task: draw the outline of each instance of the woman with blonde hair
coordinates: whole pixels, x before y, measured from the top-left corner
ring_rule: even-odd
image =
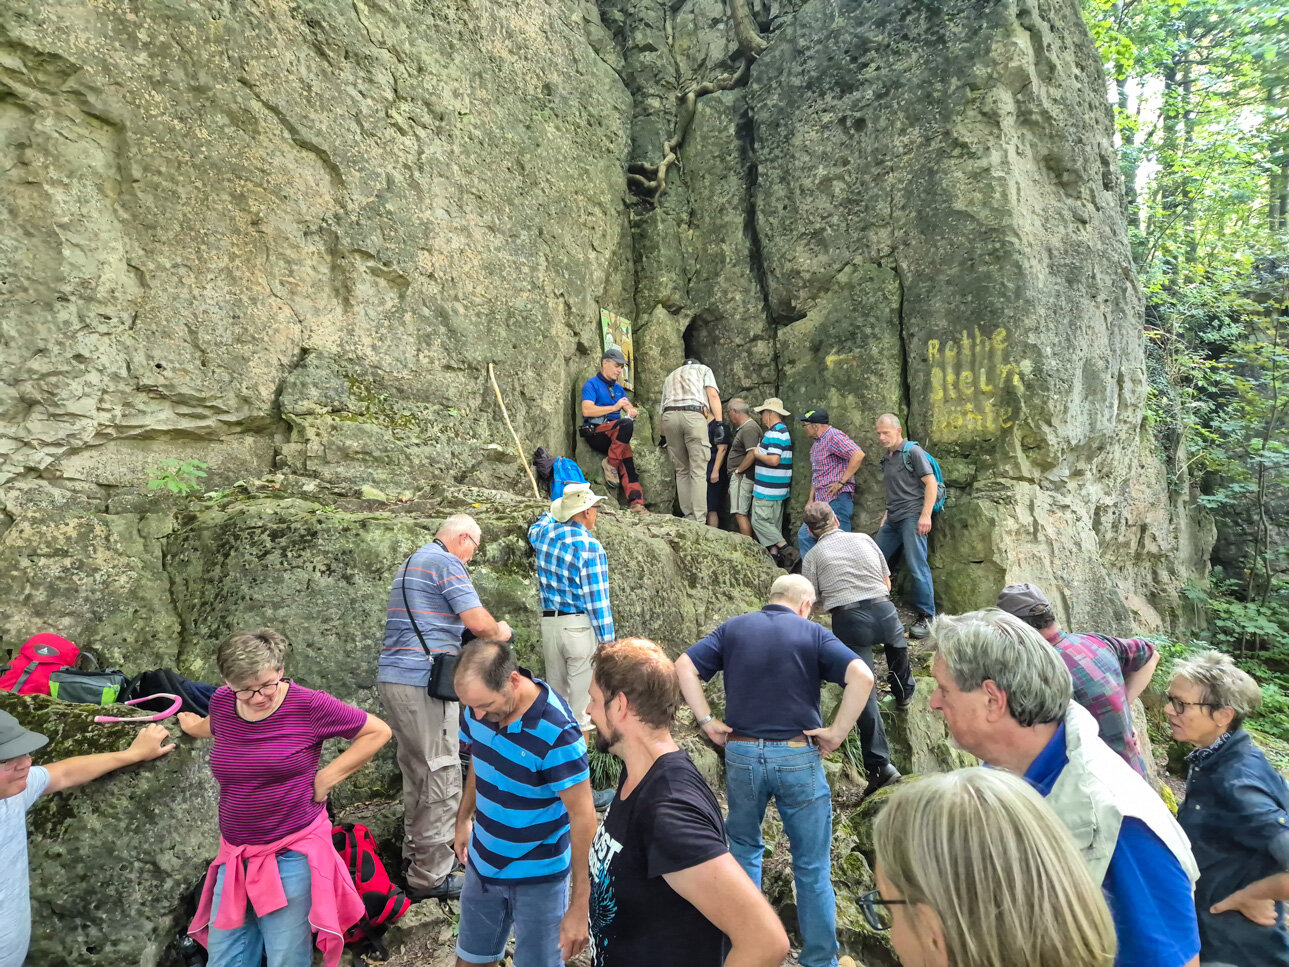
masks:
[[[872,927],[891,930],[891,942],[904,967],[1112,967],[1116,946],[1113,924],[1105,902],[1060,820],[1024,780],[999,770],[972,768],[910,782],[894,792],[875,824],[877,890],[859,898],[859,907]]]

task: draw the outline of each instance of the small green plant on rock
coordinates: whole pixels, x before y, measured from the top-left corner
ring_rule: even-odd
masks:
[[[174,494],[182,496],[192,494],[200,489],[199,479],[207,476],[206,471],[208,464],[198,460],[189,460],[181,461],[175,458],[167,458],[155,469],[147,484],[147,490],[167,490]]]

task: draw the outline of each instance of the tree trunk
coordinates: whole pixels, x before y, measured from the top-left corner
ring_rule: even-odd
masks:
[[[761,37],[748,5],[748,0],[729,0],[730,17],[738,47],[746,59],[753,59],[766,49],[768,42]]]

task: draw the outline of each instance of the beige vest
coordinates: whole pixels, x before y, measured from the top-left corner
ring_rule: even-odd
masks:
[[[1133,817],[1146,824],[1173,854],[1194,883],[1200,876],[1187,837],[1158,794],[1116,753],[1100,739],[1096,720],[1081,706],[1072,700],[1065,716],[1067,764],[1046,799],[1070,832],[1095,882],[1103,881],[1116,845],[1123,817]]]

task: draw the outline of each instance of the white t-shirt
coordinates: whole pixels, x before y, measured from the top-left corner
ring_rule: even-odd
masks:
[[[44,767],[31,766],[26,787],[20,794],[0,800],[0,924],[6,925],[0,930],[0,967],[21,967],[27,955],[31,930],[30,898],[26,814],[49,785],[49,773]]]

